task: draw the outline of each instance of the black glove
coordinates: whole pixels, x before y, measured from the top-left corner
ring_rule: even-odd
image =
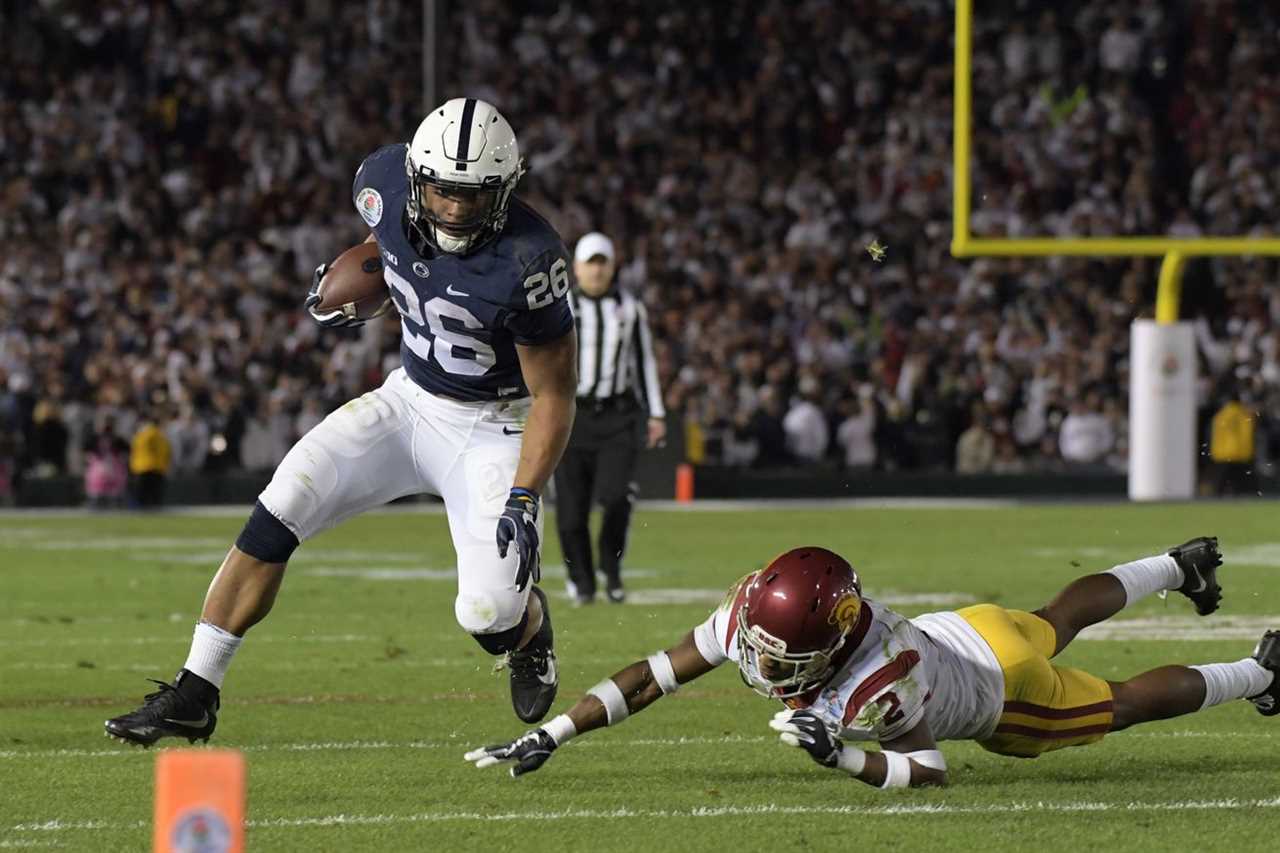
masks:
[[[325,312],[317,312],[316,307],[321,302],[321,296],[319,290],[321,281],[329,269],[329,264],[323,263],[316,268],[311,286],[306,298],[304,305],[315,321],[326,328],[352,328],[362,326],[365,321],[357,317],[348,316],[341,309]]]
[[[540,579],[540,563],[539,536],[536,522],[539,508],[539,498],[536,492],[524,488],[516,487],[511,489],[504,511],[498,522],[496,536],[499,556],[505,559],[513,539],[517,545],[519,559],[515,583],[517,591],[523,591],[531,578],[536,584]]]
[[[770,722],[770,727],[782,733],[779,738],[786,744],[804,749],[818,763],[826,767],[836,767],[843,745],[840,740],[833,736],[823,721],[810,710],[785,710],[777,713]]]
[[[515,763],[510,769],[511,776],[515,777],[536,770],[546,762],[557,747],[556,741],[543,729],[539,728],[528,732],[512,742],[476,749],[465,754],[465,759],[475,763],[476,768],[483,768],[510,761]]]

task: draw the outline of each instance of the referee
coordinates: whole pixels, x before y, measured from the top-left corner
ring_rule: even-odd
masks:
[[[632,508],[638,489],[634,477],[642,442],[652,449],[665,438],[665,417],[645,307],[639,300],[613,286],[616,258],[612,240],[597,231],[584,235],[575,247],[574,266],[577,287],[571,294],[579,345],[577,414],[568,446],[554,475],[557,503],[557,529],[568,573],[568,588],[578,605],[595,601],[597,568],[604,574],[608,600],[619,604],[626,598],[620,573]],[[593,559],[589,523],[593,494],[604,507],[597,564]]]

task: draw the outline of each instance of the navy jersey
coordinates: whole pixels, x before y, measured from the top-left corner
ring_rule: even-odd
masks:
[[[421,256],[406,236],[405,215],[409,186],[405,168],[406,145],[400,144],[379,148],[362,163],[354,181],[353,198],[356,208],[373,233],[383,257],[385,278],[402,321],[402,358],[407,374],[426,391],[466,401],[483,401],[528,395],[514,344],[535,345],[557,340],[575,327],[566,295],[572,282],[569,255],[555,229],[528,206],[513,196],[503,231],[469,255]]]

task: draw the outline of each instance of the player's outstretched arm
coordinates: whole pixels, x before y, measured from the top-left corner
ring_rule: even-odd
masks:
[[[715,665],[707,661],[698,650],[691,631],[678,645],[635,662],[594,686],[565,713],[559,715],[541,727],[507,743],[477,749],[466,753],[465,758],[481,768],[511,761],[511,775],[516,776],[538,769],[558,746],[575,736],[592,730],[619,723],[686,683],[714,669]]]
[[[880,788],[903,787],[916,787],[947,784],[946,765],[926,721],[922,721],[905,734],[892,740],[881,741],[881,752],[868,752],[843,743],[816,714],[808,710],[785,710],[775,715],[769,726],[780,733],[780,739],[786,744],[804,749],[817,762],[826,767],[841,769],[863,782]]]

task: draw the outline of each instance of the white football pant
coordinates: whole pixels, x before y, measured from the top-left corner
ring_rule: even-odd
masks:
[[[357,514],[410,494],[429,493],[443,497],[457,559],[458,583],[455,612],[458,623],[471,634],[495,633],[515,627],[524,613],[530,586],[518,592],[515,585],[519,550],[512,544],[505,559],[498,557],[495,532],[515,476],[530,401],[528,397],[510,401],[464,402],[431,394],[420,387],[400,368],[392,372],[380,388],[353,399],[324,419],[297,442],[277,468],[272,479],[258,500],[302,541]],[[537,522],[541,539],[542,516]]]

